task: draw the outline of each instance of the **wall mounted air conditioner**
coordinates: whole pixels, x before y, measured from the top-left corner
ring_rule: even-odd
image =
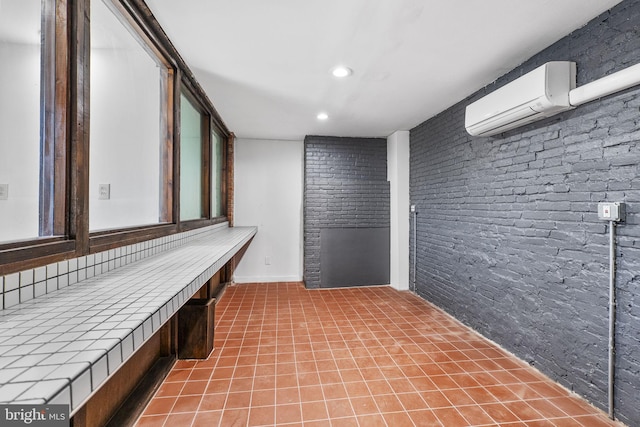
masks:
[[[569,102],[569,92],[576,87],[576,62],[564,61],[554,61],[545,64],[476,101],[466,107],[465,126],[468,133],[475,136],[491,136],[573,108]]]

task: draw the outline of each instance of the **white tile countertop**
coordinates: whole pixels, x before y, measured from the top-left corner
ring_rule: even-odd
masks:
[[[0,403],[50,404],[69,404],[72,415],[108,377],[113,373],[155,332],[254,236],[257,231],[255,227],[216,227],[183,245],[126,265],[6,309],[0,311]]]

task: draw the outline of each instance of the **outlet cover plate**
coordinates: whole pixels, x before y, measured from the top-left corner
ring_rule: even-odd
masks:
[[[109,200],[110,198],[110,184],[99,184],[99,192],[98,199],[101,200]]]

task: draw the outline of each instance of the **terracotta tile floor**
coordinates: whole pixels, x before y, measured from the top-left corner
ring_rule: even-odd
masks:
[[[411,293],[397,291],[389,287],[378,287],[320,290],[308,290],[296,283],[234,285],[228,288],[216,307],[215,351],[206,361],[178,361],[138,421],[136,426],[364,426],[368,427],[441,426],[621,426],[610,421],[605,414],[551,381],[537,371],[467,328],[440,310]]]

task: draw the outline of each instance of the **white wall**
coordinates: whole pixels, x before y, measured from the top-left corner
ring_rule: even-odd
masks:
[[[401,290],[409,290],[409,221],[410,217],[409,192],[409,131],[398,131],[387,138],[388,179],[390,183],[390,220],[391,224],[390,231],[390,284],[395,288]]]
[[[235,145],[235,203],[234,220],[236,226],[249,225],[258,226],[258,232],[238,266],[233,279],[238,283],[257,282],[302,281],[302,224],[304,145],[303,141],[289,141],[242,139],[237,139]]]

